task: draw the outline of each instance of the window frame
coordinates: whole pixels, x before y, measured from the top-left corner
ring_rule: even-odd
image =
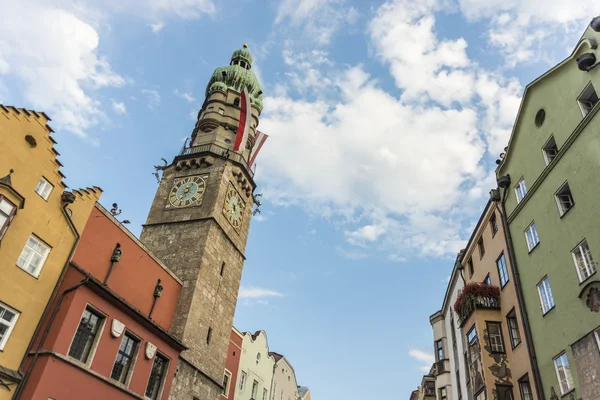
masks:
[[[477,243],[478,251],[479,249],[480,259],[481,259],[484,257],[485,253],[485,245],[483,240],[483,236],[482,236],[478,239]]]
[[[445,354],[443,344],[443,339],[438,339],[440,340],[435,341],[435,353],[436,361],[440,361],[445,359]],[[440,349],[441,351],[441,359],[440,356]]]
[[[522,400],[534,400],[533,393],[531,389],[531,387],[529,379],[528,374],[526,374],[518,380],[519,390],[521,397]],[[523,389],[524,386],[526,386],[528,391],[529,396],[525,397],[525,392]]]
[[[522,176],[514,187],[517,203],[518,204],[525,198],[527,194],[527,190],[526,183],[523,176]]]
[[[560,217],[562,217],[569,211],[573,208],[575,204],[571,189],[570,188],[568,181],[566,181],[555,191],[554,196],[558,209]],[[564,208],[560,199],[559,200],[559,195],[561,195],[564,193],[559,193],[565,189],[566,188],[567,188],[569,193],[568,194],[570,197],[571,206],[569,208],[565,209]]]
[[[598,101],[594,104],[593,104],[591,108],[586,107],[583,103],[583,101],[591,101],[587,99],[592,93],[596,95],[597,98],[599,98],[598,93],[595,88],[592,82],[590,80],[583,90],[577,98],[577,102],[584,119],[600,101]],[[586,99],[582,99],[585,95]],[[591,88],[591,93],[586,93],[589,92]]]
[[[559,387],[562,395],[563,396],[574,390],[575,387],[571,371],[570,363],[569,362],[568,357],[565,351],[562,351],[560,354],[553,358],[553,363],[554,365]],[[564,372],[565,376],[565,380],[567,384],[567,390],[563,390],[563,382],[560,376],[559,368],[562,367],[564,371],[568,371],[568,377],[566,372]],[[564,362],[566,359],[566,365],[559,366],[557,362],[560,358]]]
[[[471,258],[470,256],[467,262],[467,265],[469,269],[470,277],[472,278],[474,274],[474,265],[472,260],[472,256]]]
[[[579,283],[583,283],[594,275],[597,271],[593,258],[591,254],[591,250],[589,249],[589,245],[586,238],[585,238],[572,249],[571,252],[572,258],[575,266],[579,281]],[[581,258],[584,262],[584,268],[588,273],[587,277],[582,277],[582,271],[579,267],[578,258],[574,252],[579,251],[582,256]],[[584,243],[587,247],[587,253],[588,257],[583,256],[584,253],[582,249]]]
[[[52,247],[36,235],[33,232],[27,239],[25,244],[16,262],[16,266],[33,277],[38,278],[51,251],[52,251]],[[27,269],[31,264],[33,257],[32,255],[34,254],[41,255],[34,248],[28,247],[33,252],[28,257],[24,265],[19,265],[19,262],[25,250],[28,246],[29,240],[33,240],[37,242],[36,244],[44,246],[46,248],[46,252],[42,255],[39,265],[34,274]]]
[[[538,293],[540,299],[541,307],[543,314],[544,315],[545,315],[553,309],[555,308],[555,301],[552,293],[551,286],[549,282],[549,277],[546,275],[540,280],[536,286],[537,287]],[[542,291],[540,290],[541,286],[546,282],[547,282],[547,287],[549,291],[548,303],[550,304],[550,300],[551,300],[551,304],[549,308],[545,310],[544,304],[544,300],[542,296]],[[548,293],[545,294],[548,296]]]
[[[257,397],[256,397],[258,394],[259,384],[257,380],[255,379],[253,379],[253,381],[251,393],[251,400],[257,400]]]
[[[2,308],[6,311],[8,311],[14,315],[12,319],[9,324],[4,318],[2,324],[7,327],[6,331],[5,331],[3,336],[0,340],[0,352],[4,349],[15,327],[21,313],[15,309],[0,301],[0,308]],[[0,315],[4,315],[4,312],[1,312]]]
[[[510,399],[508,400],[513,400],[515,399],[514,395],[513,386],[512,384],[496,384],[496,391],[499,400],[506,400],[506,395],[503,399],[499,397],[501,396],[501,394],[499,389],[501,388],[505,390],[504,395],[508,392],[509,394],[510,392]]]
[[[448,400],[448,394],[447,387],[445,386],[440,388],[439,387],[438,393],[439,391],[440,399],[441,400]],[[445,392],[445,394],[442,394],[442,392]]]
[[[497,216],[495,212],[493,212],[489,222],[491,227],[492,235],[492,237],[495,237],[496,233],[499,231],[499,227],[498,220]]]
[[[540,242],[539,236],[537,231],[537,227],[535,221],[532,221],[527,227],[524,232],[525,234],[528,250],[530,254],[539,244]],[[530,243],[528,233],[533,227],[533,232],[536,235],[532,235],[532,239],[536,239],[537,240],[533,245]]]
[[[486,321],[486,329],[487,329],[490,346],[490,352],[493,354],[506,354],[506,348],[504,342],[502,328],[502,323],[497,321]],[[490,330],[490,326],[497,326],[498,330],[499,340],[499,344],[502,348],[499,350],[494,350],[492,340],[492,335]]]
[[[467,333],[467,360],[470,369],[475,362],[481,358],[481,347],[479,343],[478,336],[475,323]],[[475,344],[477,347],[477,357],[473,358],[471,349]],[[473,339],[469,339],[470,332],[474,332]]]
[[[7,197],[0,194],[0,205],[4,201],[8,203],[12,208],[10,215],[0,209],[0,213],[7,219],[0,226],[0,239],[1,241],[9,227],[17,212],[18,207],[11,201]]]
[[[221,395],[227,398],[229,397],[229,388],[231,381],[232,373],[228,370],[225,367],[223,377],[223,382],[224,389]],[[225,384],[225,377],[227,377],[227,384]]]
[[[542,151],[546,166],[550,164],[556,157],[558,154],[559,150],[554,137],[555,136],[551,135],[543,146]],[[551,143],[554,143],[554,145],[556,149],[556,154],[552,156],[551,157],[548,153],[551,149]]]
[[[120,344],[111,370],[110,379],[128,388],[133,375],[142,341],[142,339],[129,330],[125,330],[122,335]],[[125,377],[124,381],[113,377],[114,370],[119,356],[120,354],[124,354],[130,357],[129,364],[127,364],[127,370],[125,373]],[[127,336],[134,344],[132,355],[128,355],[124,352],[121,351],[121,345]]]
[[[154,358],[144,393],[144,398],[148,398],[153,400],[157,400],[161,398],[163,393],[164,388],[164,384],[166,380],[168,373],[171,361],[171,359],[162,353],[157,351]],[[150,382],[152,375],[154,371],[154,364],[157,358],[162,358],[165,362],[157,391],[154,396],[150,396],[147,394]]]
[[[497,271],[499,276],[500,285],[502,289],[510,282],[510,278],[506,261],[506,258],[504,252],[502,251],[500,255],[496,260]],[[499,261],[501,261],[502,259],[503,265],[503,271],[501,271],[501,267]],[[504,274],[506,279],[503,283],[503,278]]]
[[[42,176],[38,182],[35,189],[34,190],[40,197],[46,201],[47,201],[51,193],[52,193],[54,189],[54,185],[47,179],[43,176]],[[39,189],[41,184],[43,184],[42,189]],[[47,187],[51,188],[49,189],[46,194],[46,191]]]
[[[514,307],[506,316],[507,324],[507,328],[511,345],[511,349],[513,350],[522,343],[522,340],[519,327],[516,310]],[[511,326],[511,321],[514,321],[515,327]],[[518,337],[513,334],[516,332]],[[514,339],[518,339],[518,343],[516,340]]]
[[[246,386],[247,374],[245,371],[241,370],[240,373],[240,377],[239,388],[240,392],[244,392]]]
[[[482,282],[483,283],[491,286],[492,285],[491,278],[490,274],[488,273]]]
[[[106,324],[107,319],[107,315],[95,307],[88,303],[87,302],[80,316],[80,320],[71,339],[71,343],[67,352],[67,356],[69,359],[82,364],[89,368],[89,367],[93,361],[101,337]],[[89,350],[85,362],[71,355],[71,349],[75,341],[84,313],[89,309],[91,314],[95,314],[99,320],[98,328],[95,333]]]

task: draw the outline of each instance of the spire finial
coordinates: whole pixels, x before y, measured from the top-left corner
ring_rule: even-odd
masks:
[[[248,46],[247,43],[244,43],[243,45],[243,49],[244,47],[245,49],[249,47]]]

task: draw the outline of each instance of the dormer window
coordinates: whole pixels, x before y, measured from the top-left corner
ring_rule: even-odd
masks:
[[[584,117],[592,110],[599,100],[598,96],[592,83],[590,82],[582,93],[577,100],[583,116]]]
[[[244,61],[240,61],[239,64],[242,68],[246,68],[246,63]]]

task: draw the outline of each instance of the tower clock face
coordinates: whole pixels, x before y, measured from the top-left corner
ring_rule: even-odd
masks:
[[[239,194],[231,184],[230,184],[226,194],[224,203],[223,208],[223,213],[227,219],[236,230],[240,230],[239,229],[243,220],[243,215],[245,208],[245,203]]]
[[[187,176],[189,177],[175,178],[173,186],[170,191],[169,196],[169,204],[174,207],[184,207],[201,204],[206,186],[204,178],[201,176]]]

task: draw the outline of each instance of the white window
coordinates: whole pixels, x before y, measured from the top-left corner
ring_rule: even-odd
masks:
[[[267,389],[263,388],[263,391],[262,400],[267,400],[268,392],[267,394]]]
[[[251,399],[257,399],[258,386],[258,382],[255,380],[253,380],[252,390],[251,395]]]
[[[17,311],[12,309],[6,305],[0,302],[0,350],[3,350],[14,327],[20,314]]]
[[[17,261],[17,266],[34,276],[37,277],[40,273],[46,259],[50,251],[50,247],[44,243],[38,238],[32,234],[28,240],[22,252]]]
[[[223,390],[222,392],[223,396],[227,398],[229,395],[229,383],[231,379],[231,373],[227,370],[224,371],[223,386]]]
[[[558,153],[558,149],[554,138],[553,135],[546,143],[542,149],[544,157],[547,166],[554,158],[555,158]]]
[[[517,199],[517,203],[521,202],[527,193],[527,190],[524,178],[521,178],[518,182],[514,189],[516,194]]]
[[[555,194],[555,199],[561,216],[563,215],[574,206],[574,202],[573,198],[568,182],[565,182],[557,191]]]
[[[568,360],[566,353],[563,353],[554,359],[555,368],[560,387],[561,393],[563,395],[573,389],[574,385],[570,368]]]
[[[43,177],[42,177],[38,183],[35,192],[39,194],[43,199],[47,200],[53,188],[52,184],[47,180]]]
[[[537,286],[542,308],[544,314],[551,310],[555,305],[548,277],[545,277]]]
[[[529,251],[536,247],[539,242],[539,238],[538,236],[535,222],[532,222],[527,228],[525,232],[528,248]]]
[[[595,262],[594,262],[588,245],[586,240],[583,240],[572,252],[573,258],[579,278],[580,282],[584,281],[596,272]]]
[[[245,384],[246,382],[247,376],[246,372],[242,371],[241,372],[240,378],[239,389],[242,393],[243,392],[245,388]]]
[[[17,208],[13,203],[7,200],[7,199],[0,195],[0,240],[3,236],[7,230],[10,223],[15,214]]]
[[[577,100],[583,116],[584,117],[592,110],[599,100],[598,96],[596,92],[592,83],[590,82],[582,93]]]

